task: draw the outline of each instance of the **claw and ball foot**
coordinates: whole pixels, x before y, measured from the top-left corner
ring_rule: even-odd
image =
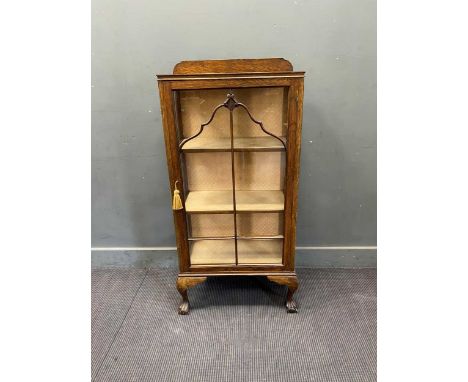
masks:
[[[188,288],[196,285],[205,281],[206,281],[207,277],[199,277],[179,276],[176,285],[178,290],[182,297],[182,301],[178,309],[178,313],[181,315],[185,315],[189,313],[190,307],[188,296]]]
[[[294,300],[290,299],[291,300],[287,300],[286,303],[287,312],[290,313],[297,313],[297,306]]]
[[[297,313],[297,305],[293,299],[293,295],[298,287],[298,281],[296,276],[286,276],[276,275],[274,276],[266,276],[269,280],[278,284],[287,286],[288,290],[286,300],[286,307],[288,313]]]
[[[188,300],[183,300],[179,306],[178,310],[178,314],[183,315],[187,315],[189,312],[189,302]]]

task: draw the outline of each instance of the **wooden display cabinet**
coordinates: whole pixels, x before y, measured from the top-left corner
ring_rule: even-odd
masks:
[[[184,61],[176,65],[172,75],[158,75],[158,80],[168,168],[173,202],[175,227],[180,270],[177,281],[177,288],[183,298],[178,313],[187,314],[189,310],[188,288],[206,280],[207,276],[230,276],[234,275],[265,276],[272,281],[288,287],[286,305],[288,313],[298,311],[292,296],[299,285],[294,268],[298,179],[299,171],[304,72],[295,72],[287,59],[275,59]]]

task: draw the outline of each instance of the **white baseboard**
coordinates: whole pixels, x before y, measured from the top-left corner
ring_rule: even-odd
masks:
[[[172,250],[174,251],[178,248],[174,247],[164,247],[158,246],[160,247],[92,247],[91,250],[94,251],[170,251]],[[378,246],[297,246],[295,250],[376,250]]]
[[[296,264],[298,267],[337,268],[375,268],[377,264],[377,246],[298,246],[296,249]],[[140,267],[156,266],[166,267],[177,266],[177,262],[176,247],[92,247],[92,267],[99,267],[125,266]]]
[[[91,247],[91,251],[176,251],[177,247],[163,247],[159,246],[161,247]]]

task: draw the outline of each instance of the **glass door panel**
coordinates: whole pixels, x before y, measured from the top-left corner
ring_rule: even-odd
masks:
[[[266,152],[239,152],[234,154],[235,162],[236,190],[283,190],[285,174],[285,152]]]
[[[203,240],[191,241],[189,246],[190,248],[190,261],[192,265],[236,265],[235,244],[235,240],[218,240],[212,239],[210,240]]]
[[[243,265],[258,264],[262,264],[277,265],[282,264],[283,240],[270,239],[266,240],[246,240],[238,239],[238,263]]]
[[[238,116],[238,121],[243,120],[241,124],[244,128],[235,130],[235,145],[250,137],[267,142],[267,146],[259,150],[245,150],[235,153],[235,186],[237,206],[237,225],[236,236],[238,240],[237,251],[238,265],[281,265],[283,261],[284,215],[284,181],[286,174],[286,137],[287,127],[284,101],[288,91],[281,88],[274,88],[263,94],[263,98],[253,99],[244,112],[244,119]],[[244,208],[244,202],[239,202],[239,196],[250,193],[254,193],[250,198],[256,202],[249,208]],[[250,108],[254,109],[257,105],[263,110],[263,114],[254,115]],[[245,110],[238,110],[240,115]],[[245,120],[245,115],[251,120]]]
[[[283,238],[284,226],[283,220],[284,214],[282,213],[238,213],[237,220],[237,235],[239,239],[246,238]]]
[[[202,134],[196,136],[204,124],[211,118],[213,111],[226,98],[226,90],[216,91],[191,90],[178,92],[177,99],[178,109],[177,113],[178,119],[179,146],[183,164],[185,196],[185,207],[187,220],[190,261],[191,265],[219,265],[236,266],[236,260],[234,217],[234,203],[231,156],[230,150],[231,144],[229,125],[229,111],[220,109],[212,119],[210,125],[203,129]]]
[[[186,216],[189,235],[190,259],[192,265],[225,264],[229,265],[256,264],[282,264],[283,239],[284,185],[286,161],[287,105],[287,88],[271,88],[190,90],[177,92],[176,97],[179,145],[183,166]]]
[[[284,217],[283,213],[239,213],[237,218],[238,256],[238,264],[273,264],[277,265],[282,263],[284,222]]]
[[[234,220],[232,214],[213,214],[198,213],[194,214],[189,214],[187,218],[191,233],[191,238],[207,238],[211,237],[226,238],[234,238]]]

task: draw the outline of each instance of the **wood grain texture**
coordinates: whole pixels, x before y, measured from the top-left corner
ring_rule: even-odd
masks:
[[[160,81],[159,86],[161,107],[162,121],[164,133],[169,180],[171,196],[173,194],[175,182],[179,180],[181,197],[185,195],[181,168],[180,157],[178,151],[173,149],[178,147],[178,139],[175,127],[176,118],[175,113],[174,101],[172,94],[171,84],[167,82],[162,84]],[[187,238],[187,232],[185,210],[173,210],[174,219],[176,234],[176,240],[179,257],[179,267],[181,272],[189,269],[189,254]]]
[[[172,90],[207,89],[238,88],[267,87],[287,87],[291,85],[291,80],[295,78],[288,78],[280,76],[282,77],[267,78],[258,78],[254,77],[250,78],[215,78],[203,77],[196,79],[165,81],[158,81],[161,82],[170,82]]]
[[[188,274],[203,274],[208,276],[211,275],[222,275],[226,274],[235,275],[268,275],[273,273],[284,272],[286,271],[284,266],[279,264],[240,264],[236,266],[228,265],[230,266],[220,265],[201,265],[191,264],[189,269]]]
[[[265,271],[261,270],[261,267],[241,266],[242,276],[276,276],[274,275],[281,276],[296,276],[296,273],[287,272],[280,270],[273,271],[272,269]],[[206,273],[202,271],[194,272],[196,271],[192,271],[188,273],[179,273],[180,277],[184,276],[193,277],[207,277],[212,275],[211,272]],[[236,271],[220,271],[216,273],[217,278],[218,277],[230,276],[235,275],[240,273]],[[250,268],[251,270],[246,269]]]
[[[283,262],[287,270],[294,271],[296,232],[297,209],[298,191],[300,164],[301,136],[302,118],[303,80],[293,80],[289,89],[288,102],[289,107],[288,120],[288,130],[287,165],[286,176],[287,180],[285,192],[285,229],[284,258]]]
[[[161,104],[161,109],[171,190],[176,180],[181,181],[180,189],[187,210],[174,211],[174,218],[180,270],[177,287],[183,299],[179,312],[185,315],[189,310],[187,288],[206,280],[209,275],[262,275],[288,288],[286,302],[287,312],[297,312],[297,307],[292,297],[298,286],[297,278],[294,272],[296,224],[304,81],[302,72],[293,72],[292,64],[282,59],[263,59],[259,60],[229,60],[189,62],[181,62],[174,69],[174,74],[158,76]],[[178,145],[189,120],[196,119],[208,105],[192,100],[197,112],[187,119],[182,114],[184,108],[188,105],[181,90],[202,91],[215,88],[218,93],[231,88],[240,93],[245,92],[247,96],[245,103],[247,108],[251,102],[256,108],[255,117],[262,121],[262,115],[275,121],[274,129],[278,129],[278,135],[286,138],[287,152],[254,152],[269,149],[277,150],[267,139],[241,141],[245,138],[257,137],[253,129],[248,129],[249,134],[238,135],[241,144],[235,164],[241,170],[233,179],[244,188],[236,191],[236,210],[243,211],[243,204],[251,205],[237,216],[242,216],[249,210],[258,211],[271,204],[267,201],[251,203],[253,199],[243,201],[242,192],[247,190],[260,193],[264,197],[271,191],[281,194],[281,212],[273,212],[276,208],[269,208],[264,215],[282,213],[282,219],[275,218],[273,224],[269,220],[265,232],[282,235],[284,239],[267,239],[283,243],[281,252],[281,245],[262,244],[262,248],[254,248],[253,241],[247,241],[246,257],[242,260],[242,244],[238,245],[239,264],[215,264],[219,259],[211,249],[201,251],[200,259],[190,262],[190,246],[198,241],[187,241],[193,225],[202,224],[206,219],[193,220],[191,212],[214,212],[205,206],[223,204],[222,208],[215,207],[214,211],[229,214],[233,211],[231,191],[221,173],[226,172],[222,155],[227,146],[223,134],[204,137],[222,140],[201,142],[183,152],[179,151]],[[193,191],[186,175],[194,169],[187,168],[201,162],[194,160],[195,156],[206,157],[201,170],[209,172],[216,181],[211,185],[197,180],[197,191],[206,191],[205,185],[213,192],[227,192],[228,198],[218,204],[212,195],[201,203],[192,203],[189,190]],[[217,220],[205,215],[210,222],[202,233],[211,237],[231,229],[232,225],[222,218]],[[265,98],[253,96],[266,90],[273,94],[279,86],[278,102],[261,105]],[[267,188],[263,174],[285,180],[284,185]],[[242,223],[240,218],[239,226],[248,232],[255,227],[254,221]],[[201,257],[208,256],[212,264],[202,264]],[[222,224],[219,230],[208,229],[214,224]],[[273,255],[266,264],[261,262],[263,252],[264,258]],[[261,160],[260,156],[268,156],[268,161]],[[272,170],[278,166],[285,171]],[[216,152],[202,152],[205,148]],[[195,232],[202,232],[198,226]]]
[[[236,73],[259,72],[286,72],[294,70],[292,64],[288,61],[282,58],[269,58],[267,59],[240,59],[218,60],[186,61],[182,61],[175,65],[173,70],[173,74],[191,74],[214,73]]]
[[[293,299],[293,295],[298,287],[298,281],[296,275],[291,276],[275,275],[268,275],[267,277],[269,280],[278,284],[287,286],[288,290],[285,304],[287,309],[287,313],[297,313],[297,305]]]

